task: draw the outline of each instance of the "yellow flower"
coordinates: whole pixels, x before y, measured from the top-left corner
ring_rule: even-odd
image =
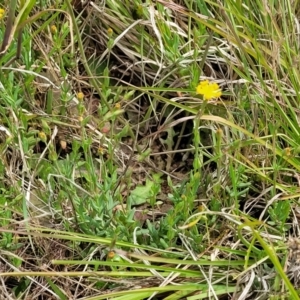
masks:
[[[84,94],[82,92],[78,92],[77,94],[77,98],[80,102],[81,101],[84,99]]]
[[[107,31],[108,36],[111,37],[113,33],[113,29],[112,28],[108,28]]]
[[[0,21],[4,16],[5,10],[1,8],[0,9]]]
[[[52,34],[56,34],[57,33],[57,29],[56,25],[51,25],[50,29]]]
[[[207,80],[200,82],[196,89],[197,94],[199,94],[203,95],[204,100],[211,100],[211,99],[220,97],[222,94],[221,90],[218,84],[216,83],[211,83]]]
[[[38,134],[39,138],[44,142],[48,141],[47,140],[47,137],[45,133],[42,131],[41,130]]]

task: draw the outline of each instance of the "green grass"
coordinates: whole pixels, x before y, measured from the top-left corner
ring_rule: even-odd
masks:
[[[0,276],[1,295],[9,299],[27,299],[35,297],[66,299],[299,299],[298,218],[300,190],[299,185],[300,160],[299,91],[299,10],[297,1],[221,1],[217,3],[210,1],[93,1],[84,7],[68,0],[28,1],[4,1],[0,7],[5,9],[4,17],[0,22],[0,39],[3,43],[0,64]],[[201,80],[216,82],[222,90],[222,98],[205,102],[195,90]]]

